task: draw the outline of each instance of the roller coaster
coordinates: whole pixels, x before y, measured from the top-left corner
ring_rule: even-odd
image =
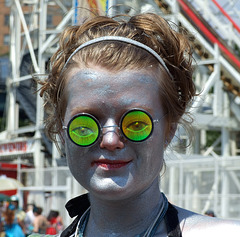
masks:
[[[200,96],[195,99],[190,110],[195,120],[193,125],[195,137],[193,146],[186,148],[180,147],[181,143],[188,144],[188,138],[184,130],[179,128],[171,147],[176,149],[170,149],[166,151],[166,160],[167,170],[161,177],[161,187],[168,196],[170,201],[190,210],[203,213],[208,209],[213,209],[219,217],[240,219],[240,144],[240,26],[240,1],[230,0],[226,1],[206,0],[202,1],[186,0],[133,0],[105,1],[99,0],[93,1],[73,0],[69,5],[70,1],[50,0],[12,0],[11,5],[11,15],[10,19],[11,35],[11,44],[10,57],[12,72],[7,82],[7,129],[0,134],[0,161],[29,164],[34,168],[28,169],[19,168],[18,177],[26,186],[19,189],[19,196],[23,197],[27,193],[30,200],[37,200],[40,205],[48,209],[57,208],[61,210],[66,200],[85,191],[72,178],[66,166],[66,161],[44,134],[43,123],[44,115],[41,98],[32,92],[32,73],[36,73],[44,76],[48,59],[56,49],[58,35],[67,25],[78,24],[89,12],[81,9],[93,9],[99,13],[112,15],[117,12],[132,14],[139,12],[151,11],[161,15],[171,22],[185,29],[193,38],[195,71],[194,76],[195,83]],[[54,27],[48,25],[48,18],[49,12],[57,13],[60,17],[58,24]],[[23,108],[29,123],[25,126],[19,126],[19,108]],[[64,220],[69,221],[63,213]],[[26,19],[26,11],[28,15],[28,23]]]

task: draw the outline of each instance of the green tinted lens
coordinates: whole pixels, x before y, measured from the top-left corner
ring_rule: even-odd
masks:
[[[88,115],[80,115],[78,116],[73,118],[70,122],[68,127],[68,131],[70,139],[76,144],[80,146],[87,146],[91,145],[98,139],[99,135],[99,128],[98,124],[93,117],[92,117]]]
[[[124,135],[130,140],[138,142],[138,141],[142,141],[146,139],[151,135],[153,127],[153,125],[151,117],[146,112],[139,110],[133,110],[129,112],[123,117],[121,124],[121,128]]]

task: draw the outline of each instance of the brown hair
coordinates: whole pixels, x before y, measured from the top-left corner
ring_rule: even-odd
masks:
[[[5,212],[3,212],[4,222],[5,220],[6,224],[11,225],[13,224],[15,217],[15,211],[8,208],[7,208]]]
[[[36,215],[41,215],[43,210],[42,209],[41,207],[34,207],[33,212],[34,213],[38,214]]]
[[[192,49],[188,38],[183,34],[173,29],[167,21],[158,15],[151,13],[147,13],[129,17],[128,21],[120,20],[104,16],[99,16],[89,19],[79,26],[72,26],[65,29],[60,36],[59,47],[57,51],[51,58],[51,70],[48,78],[42,83],[41,94],[45,99],[45,108],[49,112],[46,122],[46,129],[50,138],[54,141],[58,133],[61,138],[62,123],[65,111],[63,104],[64,100],[62,93],[67,72],[75,67],[86,66],[90,63],[99,65],[113,71],[117,71],[125,69],[137,69],[146,68],[151,65],[164,73],[164,77],[158,78],[161,88],[161,96],[168,123],[167,131],[170,132],[172,124],[177,124],[184,121],[182,117],[195,94],[195,87],[192,78]],[[140,42],[150,47],[161,56],[173,77],[171,79],[158,61],[148,52],[138,47],[126,43],[115,41],[114,42],[104,41],[88,46],[82,49],[64,66],[69,57],[79,45],[92,39],[108,35],[123,36]]]

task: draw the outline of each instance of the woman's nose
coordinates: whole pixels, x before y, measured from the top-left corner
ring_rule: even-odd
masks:
[[[120,135],[118,126],[114,125],[111,126],[107,125],[109,126],[104,126],[102,130],[102,139],[100,143],[100,148],[104,148],[109,150],[112,151],[113,151],[117,149],[122,149],[124,146],[124,144],[122,140],[121,139],[121,135]]]

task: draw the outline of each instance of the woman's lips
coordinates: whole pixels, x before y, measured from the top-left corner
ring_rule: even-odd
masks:
[[[107,170],[113,169],[117,169],[125,166],[131,162],[132,161],[128,161],[114,160],[115,161],[111,160],[104,160],[106,159],[102,160],[101,159],[93,162],[92,161],[92,166],[97,165],[95,166],[99,166]]]

